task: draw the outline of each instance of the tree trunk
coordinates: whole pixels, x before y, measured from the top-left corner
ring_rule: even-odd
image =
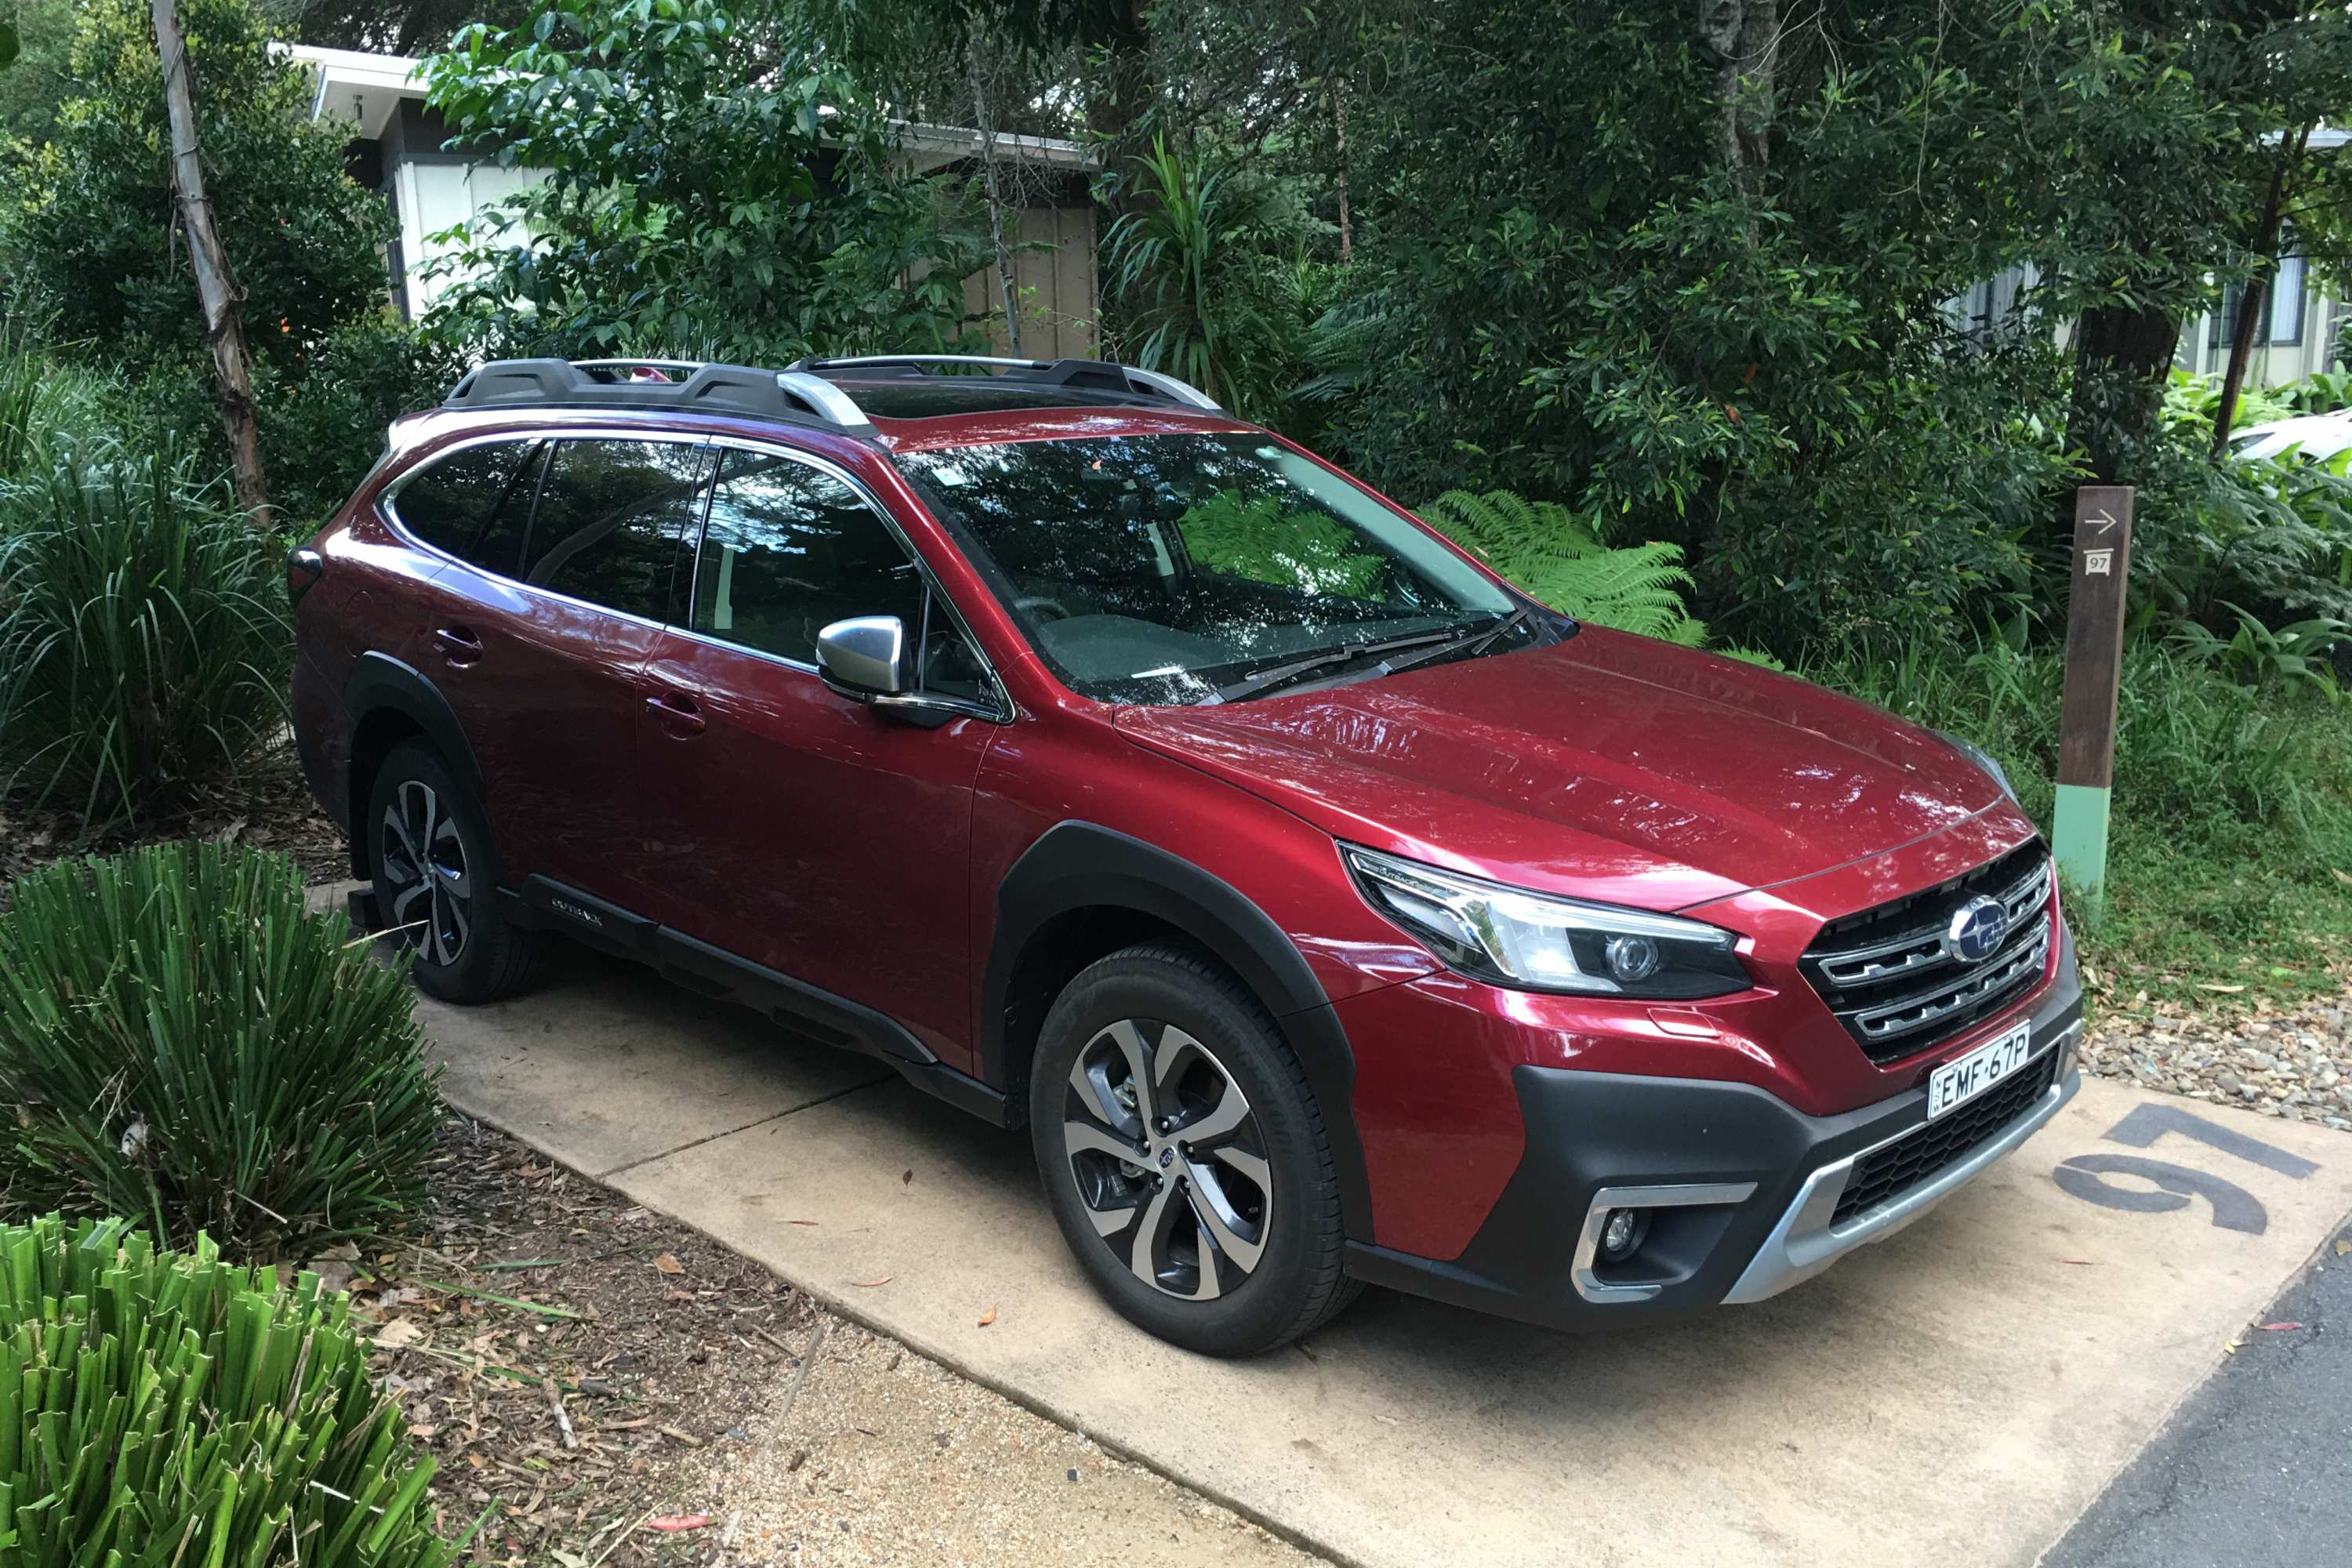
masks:
[[[1698,0],[1696,30],[1717,62],[1713,87],[1719,123],[1720,151],[1727,166],[1738,172],[1763,167],[1769,161],[1770,132],[1775,114],[1775,79],[1780,31],[1778,0]]]
[[[996,163],[993,125],[980,64],[977,37],[967,37],[967,64],[977,128],[981,133],[984,191],[989,208],[992,238],[1008,355],[1019,358],[1022,350],[1015,299],[1015,268],[1004,237],[1003,206]]]
[[[1329,89],[1335,132],[1335,153],[1337,210],[1340,259],[1343,267],[1352,263],[1352,235],[1347,160],[1347,129],[1344,78],[1333,75]]]
[[[251,526],[267,532],[273,522],[259,451],[247,350],[232,270],[217,234],[205,185],[186,49],[172,0],[151,0],[169,124],[174,185],[215,366],[217,401],[229,443],[235,494]]]
[[[2084,451],[2091,472],[2087,483],[2131,483],[2134,449],[2154,433],[2160,415],[2164,383],[2177,347],[2180,323],[2168,310],[2112,306],[2085,310],[2076,325],[2074,383],[2068,427],[2069,445]],[[2072,511],[2068,501],[2067,526],[2072,529]]]
[[[2217,463],[2225,451],[2233,426],[2256,336],[2267,316],[2265,306],[2270,287],[2277,268],[2277,252],[2282,236],[2284,205],[2289,173],[2300,159],[2313,129],[2307,125],[2284,141],[2283,156],[2272,176],[2252,243],[2253,273],[2245,286],[2232,332],[2231,354],[2214,418],[2214,428],[2209,456]]]

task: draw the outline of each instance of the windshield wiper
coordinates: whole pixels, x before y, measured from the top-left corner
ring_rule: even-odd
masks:
[[[1433,662],[1458,652],[1481,653],[1489,644],[1529,621],[1532,612],[1522,606],[1487,626],[1475,628],[1441,646],[1406,659],[1383,660],[1381,673],[1392,673]]]
[[[1460,627],[1448,627],[1383,640],[1329,649],[1290,662],[1255,672],[1215,689],[1202,705],[1209,705],[1243,700],[1297,681],[1318,670],[1393,652],[1438,643],[1454,644],[1464,637]]]

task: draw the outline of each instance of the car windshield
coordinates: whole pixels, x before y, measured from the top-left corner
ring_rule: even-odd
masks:
[[[1520,602],[1364,490],[1262,435],[1218,434],[1032,441],[905,453],[897,458],[948,524],[959,530],[1039,654],[1071,689],[1099,700],[1166,705],[1236,699],[1292,682],[1284,667],[1307,663],[1296,679],[1318,679],[1446,655],[1457,637],[1464,653],[1505,650],[1553,636],[1553,621],[1518,615]]]

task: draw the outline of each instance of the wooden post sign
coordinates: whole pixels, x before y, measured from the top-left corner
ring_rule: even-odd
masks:
[[[2053,839],[2058,868],[2077,891],[2086,922],[2095,923],[2103,911],[2116,723],[2117,710],[2134,494],[2130,487],[2084,486],[2078,490],[2066,640],[2059,759]]]

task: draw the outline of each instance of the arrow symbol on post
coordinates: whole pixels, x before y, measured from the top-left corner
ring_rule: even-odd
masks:
[[[2095,528],[2098,533],[2102,535],[2117,526],[2117,521],[2103,509],[2089,520]]]

